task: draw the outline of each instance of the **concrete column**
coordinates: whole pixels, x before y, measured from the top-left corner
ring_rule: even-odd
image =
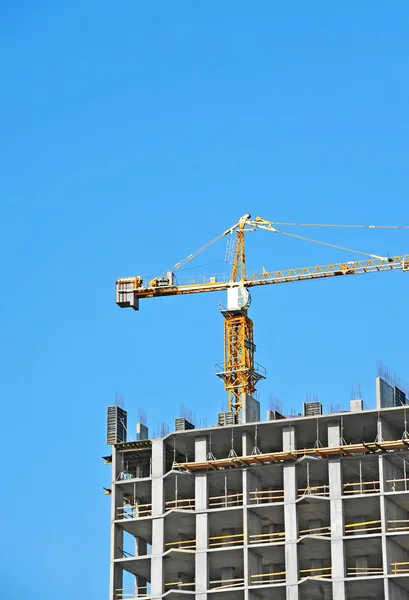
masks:
[[[260,403],[256,399],[249,395],[245,393],[241,394],[242,408],[242,423],[252,423],[260,421]]]
[[[396,431],[384,417],[380,417],[382,418],[378,419],[377,430],[378,435],[382,440],[387,441],[400,439],[403,433],[403,425],[401,431]]]
[[[255,446],[255,435],[245,431],[245,432],[242,433],[242,454],[243,456],[247,456],[251,455],[252,451]]]
[[[152,442],[152,513],[153,517],[152,526],[152,547],[151,570],[151,590],[152,596],[159,596],[163,594],[164,584],[163,553],[164,549],[164,520],[163,516],[164,506],[164,483],[163,478],[165,467],[165,456],[163,439],[154,439]]]
[[[163,514],[164,510],[164,485],[163,478],[165,467],[165,456],[163,439],[154,439],[152,442],[152,515],[155,517]]]
[[[243,512],[243,538],[244,552],[243,561],[245,594],[245,600],[247,600],[248,596],[249,575],[251,570],[249,564],[249,546],[248,542],[249,526],[249,515],[247,506],[249,502],[249,493],[254,475],[247,469],[243,469],[242,474],[242,480],[243,502],[244,507]],[[250,456],[255,445],[255,436],[247,432],[242,432],[242,456]]]
[[[201,472],[200,471],[194,474],[195,480],[195,511],[205,511],[208,507],[208,497],[207,478],[207,474],[205,471]],[[206,461],[208,445],[207,439],[205,436],[201,436],[195,439],[195,462],[202,462]]]
[[[159,596],[163,594],[164,580],[163,558],[164,538],[164,518],[157,517],[153,519],[152,526],[152,547],[151,570],[151,590],[152,596]]]
[[[116,596],[115,590],[123,588],[123,574],[122,569],[118,565],[114,563],[114,559],[123,557],[122,553],[124,536],[123,529],[115,523],[117,516],[117,509],[123,506],[123,493],[116,483],[117,477],[123,469],[123,457],[122,453],[118,452],[115,446],[112,446],[112,465],[111,498],[111,509],[110,564],[110,584],[109,599],[113,600]]]
[[[385,459],[381,454],[378,458],[379,463],[380,499],[380,508],[381,530],[382,554],[382,558],[384,581],[384,599],[389,600],[389,588],[387,576],[388,572],[388,553],[386,532],[387,528],[387,520],[386,509],[384,491],[385,493]],[[388,437],[388,439],[395,439],[392,437]],[[383,435],[387,433],[384,430]]]
[[[286,590],[287,600],[298,600],[299,596],[298,591],[298,554],[297,550],[298,524],[296,500],[298,499],[298,490],[296,464],[289,462],[285,462],[283,466],[284,498],[285,550]],[[289,426],[283,429],[283,451],[290,451],[296,449],[296,436],[294,426]]]
[[[337,457],[333,457],[328,460],[329,489],[330,499],[331,539],[332,590],[333,594],[333,600],[346,600],[345,582],[343,580],[345,576],[345,551],[343,539],[344,531],[344,513],[342,495],[342,470],[341,459]],[[335,447],[339,446],[341,434],[340,421],[333,421],[328,424],[328,447]]]
[[[207,600],[208,578],[208,562],[207,558],[208,540],[208,516],[207,512],[208,506],[208,490],[207,473],[198,471],[195,475],[195,498],[196,520],[196,537],[195,570],[196,574],[195,579],[195,598],[199,600]],[[206,460],[208,449],[208,442],[206,436],[200,436],[195,439],[195,461],[202,462]]]

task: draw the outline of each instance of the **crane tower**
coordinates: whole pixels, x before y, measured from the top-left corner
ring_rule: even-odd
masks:
[[[361,252],[357,253],[367,256],[366,260],[352,261],[286,270],[272,271],[263,270],[259,273],[249,276],[246,271],[245,233],[261,229],[349,251],[349,249],[289,233],[277,229],[277,223],[259,218],[251,219],[251,215],[247,213],[238,220],[235,224],[213,240],[190,255],[160,276],[148,281],[139,276],[134,277],[118,278],[116,282],[116,303],[121,307],[129,307],[139,311],[139,299],[150,298],[227,290],[227,304],[222,310],[224,318],[224,363],[216,366],[216,373],[223,381],[228,397],[228,411],[233,413],[235,423],[240,423],[242,414],[243,399],[247,395],[251,396],[255,393],[257,383],[266,376],[266,370],[255,362],[255,350],[253,322],[248,315],[251,299],[249,289],[253,287],[298,281],[315,280],[338,276],[368,273],[399,269],[403,271],[409,271],[409,255],[388,257]],[[233,253],[231,273],[228,280],[220,280],[216,277],[206,277],[204,281],[199,283],[178,284],[175,272],[221,238],[231,234],[236,234],[236,242],[232,248]],[[373,229],[378,226],[369,225],[364,227]]]

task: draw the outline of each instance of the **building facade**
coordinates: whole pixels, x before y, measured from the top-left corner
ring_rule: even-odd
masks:
[[[118,443],[112,446],[112,471],[110,600],[129,600],[140,598],[183,600],[190,597],[199,600],[367,600],[409,600],[409,435],[407,431],[406,405],[382,408],[378,397],[378,410],[363,410],[359,402],[351,403],[351,412],[282,419],[231,426],[177,431],[163,438]]]

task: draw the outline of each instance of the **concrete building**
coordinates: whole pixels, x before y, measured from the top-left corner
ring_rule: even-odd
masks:
[[[192,598],[199,600],[369,600],[409,600],[409,442],[405,397],[397,394],[399,401],[384,408],[383,395],[391,392],[378,380],[378,409],[363,411],[361,401],[352,401],[349,412],[243,423],[239,425],[177,431],[161,439],[144,439],[139,427],[139,440],[112,445],[112,479],[110,600],[142,598],[181,600]]]

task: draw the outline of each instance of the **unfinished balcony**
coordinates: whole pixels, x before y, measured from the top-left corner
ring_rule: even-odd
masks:
[[[152,507],[151,482],[149,480],[140,486],[132,483],[132,491],[129,485],[129,492],[124,493],[123,501],[123,505],[118,507],[116,510],[116,516],[117,520],[134,519],[140,519],[152,516]]]
[[[273,506],[261,505],[253,506],[249,509],[247,514],[248,528],[248,544],[252,546],[257,546],[260,544],[271,544],[284,543],[285,538],[284,525],[284,506],[281,504],[271,505]]]
[[[222,551],[218,550],[208,553],[209,573],[209,591],[216,592],[238,590],[244,588],[244,570],[243,572],[244,557],[242,549],[233,549],[229,548]],[[225,598],[224,594],[219,598]]]
[[[209,514],[209,550],[224,549],[234,546],[243,546],[244,542],[243,525],[243,508],[233,508],[231,509],[226,509]]]
[[[393,453],[383,456],[384,488],[385,493],[405,493],[409,492],[409,452],[405,452]]]
[[[124,558],[143,555],[150,554],[152,541],[152,517],[146,517],[144,518],[127,518],[116,522],[124,532],[124,539],[123,548],[117,547],[118,557],[121,556]]]
[[[194,592],[195,588],[195,557],[193,552],[182,551],[174,549],[168,552],[164,557],[164,576],[165,580],[164,589],[173,599],[176,592]]]
[[[208,509],[224,509],[230,507],[242,506],[243,502],[242,471],[237,469],[228,471],[209,473],[208,478],[208,494],[209,492],[208,505]]]
[[[120,560],[115,560],[115,564],[121,567],[123,574],[122,587],[115,590],[115,600],[132,600],[142,598],[151,598],[151,567],[150,558],[143,557],[141,558],[126,559]]]
[[[174,510],[183,511],[194,511],[195,507],[195,485],[194,478],[188,474],[184,473],[170,472],[164,478],[164,488],[165,512]]]
[[[117,588],[115,591],[114,600],[128,600],[149,599],[151,598],[150,588],[150,584],[145,586],[127,585],[122,588]]]
[[[392,575],[400,577],[409,577],[409,534],[405,532],[406,533],[386,536],[386,549],[387,571],[388,575]]]
[[[381,537],[371,537],[369,540],[367,536],[357,539],[346,539],[345,546],[346,576],[349,578],[360,578],[364,579],[374,577],[382,577],[383,573],[382,548]]]
[[[373,456],[351,457],[342,459],[343,495],[347,496],[379,494],[380,490],[379,469],[379,457],[375,455]]]
[[[329,497],[328,469],[327,461],[317,456],[308,455],[304,455],[297,460],[297,465],[298,497],[301,498],[306,496],[323,497]]]
[[[282,465],[266,465],[262,467],[255,467],[249,468],[247,472],[248,484],[248,502],[251,504],[266,504],[281,503],[284,501],[283,480],[283,469]]]
[[[297,500],[298,522],[298,537],[303,538],[307,536],[318,537],[330,537],[331,533],[330,522],[330,505],[329,500],[326,496],[321,497],[305,494]]]
[[[385,496],[385,507],[386,527],[387,535],[405,535],[409,534],[409,494],[403,493],[397,493],[392,495],[387,493]]]
[[[319,580],[324,579],[331,580],[331,545],[329,539],[322,537],[317,537],[313,538],[305,538],[298,541],[299,576],[300,581],[311,578]]]
[[[268,586],[274,589],[277,584],[285,584],[286,577],[285,566],[285,550],[283,545],[279,546],[265,546],[267,545],[249,549],[248,555],[249,573],[249,585],[253,587]]]
[[[119,470],[116,480],[119,481],[124,481],[136,479],[147,478],[151,477],[152,448],[152,444],[151,440],[142,440],[138,441],[128,442],[122,446],[118,452]]]
[[[367,496],[363,497],[359,496],[357,497],[350,497],[343,502],[344,510],[344,535],[350,537],[357,537],[362,536],[367,537],[368,535],[375,536],[381,534],[381,522],[380,501],[378,496]]]
[[[147,600],[151,598],[151,587],[149,582],[145,585],[138,585],[135,583],[125,583],[124,587],[115,589],[114,600],[136,600],[145,599]]]
[[[186,551],[194,551],[196,547],[196,520],[194,512],[181,515],[176,512],[178,511],[173,511],[165,516],[165,552],[170,552],[171,550]]]

